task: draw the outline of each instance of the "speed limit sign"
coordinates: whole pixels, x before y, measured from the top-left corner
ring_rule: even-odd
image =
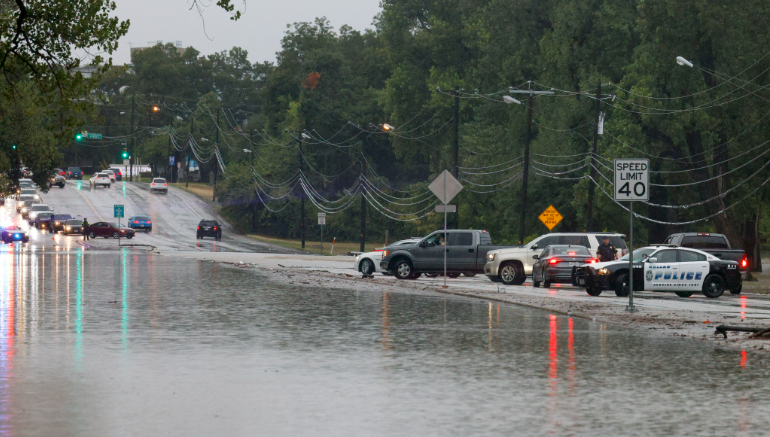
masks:
[[[649,159],[614,159],[614,199],[618,201],[649,201]]]

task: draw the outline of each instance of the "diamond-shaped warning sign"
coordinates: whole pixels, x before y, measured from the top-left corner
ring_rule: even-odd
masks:
[[[539,218],[544,225],[551,231],[556,225],[562,221],[563,217],[551,204],[539,217]]]

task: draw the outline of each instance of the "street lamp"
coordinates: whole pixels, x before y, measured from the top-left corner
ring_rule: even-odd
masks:
[[[160,111],[160,107],[156,105],[155,104],[152,108],[153,113],[154,112],[158,112]]]
[[[388,131],[394,130],[395,128],[387,123],[383,123],[381,126],[383,130]]]
[[[676,59],[677,64],[681,66],[693,67],[693,63],[681,56],[677,56]]]
[[[517,104],[521,105],[523,103],[522,102],[510,96],[506,95],[503,96],[503,101],[507,104]]]

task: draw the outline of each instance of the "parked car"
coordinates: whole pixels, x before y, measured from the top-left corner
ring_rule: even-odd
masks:
[[[447,277],[457,277],[463,273],[473,274],[482,273],[487,252],[504,249],[509,246],[493,246],[491,238],[488,232],[481,230],[444,230],[434,232],[418,242],[384,250],[380,264],[381,269],[391,272],[399,279],[415,279],[423,273],[444,273],[444,255],[446,252],[446,261]]]
[[[699,291],[709,298],[719,298],[727,289],[733,294],[740,294],[742,290],[742,281],[737,262],[722,260],[713,255],[699,250],[666,245],[645,247],[633,251],[633,291],[672,291],[681,297],[688,297]],[[575,267],[572,274],[572,284],[586,289],[587,293],[592,296],[599,296],[603,290],[614,290],[617,297],[625,297],[629,295],[629,264],[628,255],[619,260],[593,264],[583,267]]]
[[[362,253],[357,256],[354,261],[353,268],[358,271],[364,274],[370,275],[376,272],[387,273],[380,266],[380,262],[382,259],[382,255],[384,250],[394,249],[404,245],[418,243],[422,238],[415,238],[398,241],[389,245],[384,248],[376,249],[371,252]]]
[[[66,175],[67,179],[73,179],[82,180],[83,174],[82,170],[78,167],[69,167],[67,170]]]
[[[744,271],[748,271],[749,267],[749,262],[748,257],[744,250],[731,248],[730,242],[725,235],[713,233],[677,233],[671,235],[665,240],[665,244],[670,244],[682,247],[697,249],[715,256],[720,259],[735,261],[739,263],[739,270]]]
[[[152,222],[149,216],[143,215],[136,215],[128,218],[128,227],[129,227],[135,230],[145,230],[149,233],[152,232]]]
[[[72,219],[72,216],[69,214],[54,214],[52,224],[52,228],[55,233],[63,231],[65,222]]]
[[[156,192],[162,192],[167,194],[168,192],[168,186],[167,181],[163,178],[154,178],[151,183],[150,187],[150,191],[151,193]]]
[[[201,239],[204,237],[213,237],[217,240],[221,240],[222,234],[222,230],[220,224],[215,220],[207,220],[203,219],[205,220],[201,220],[197,228],[196,235],[196,239]]]
[[[129,228],[119,226],[117,223],[103,222],[97,222],[89,225],[89,237],[92,238],[100,237],[109,238],[125,238],[130,239],[134,237],[135,231]]]
[[[524,283],[527,276],[531,276],[534,263],[534,256],[540,254],[545,247],[556,244],[563,245],[580,245],[588,248],[591,254],[595,254],[603,238],[608,237],[611,244],[617,248],[619,257],[625,255],[627,248],[624,239],[625,235],[613,233],[553,233],[541,235],[525,245],[491,252],[487,254],[487,262],[484,267],[484,273],[494,282],[502,282],[508,285],[520,285]]]
[[[29,238],[26,232],[17,226],[8,226],[6,227],[0,228],[0,238],[3,242],[7,244],[17,242],[25,243],[29,241]]]
[[[566,283],[571,284],[573,267],[582,266],[599,262],[599,260],[593,257],[587,248],[583,246],[567,245],[552,245],[546,247],[540,255],[534,255],[533,257],[536,261],[533,266],[532,280],[534,287],[539,287],[541,282],[545,288],[549,288],[552,283]]]
[[[108,175],[100,172],[95,174],[91,177],[90,182],[91,187],[95,188],[99,186],[110,188],[111,186],[111,181]]]
[[[70,219],[63,222],[62,227],[62,234],[66,235],[75,234],[82,234],[82,223],[83,223],[82,219]]]
[[[122,181],[122,172],[119,168],[113,167],[109,168],[113,173],[117,181]]]

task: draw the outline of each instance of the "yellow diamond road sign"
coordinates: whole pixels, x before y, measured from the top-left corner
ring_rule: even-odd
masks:
[[[538,217],[544,225],[551,231],[557,224],[561,222],[563,218],[561,214],[551,205]]]

